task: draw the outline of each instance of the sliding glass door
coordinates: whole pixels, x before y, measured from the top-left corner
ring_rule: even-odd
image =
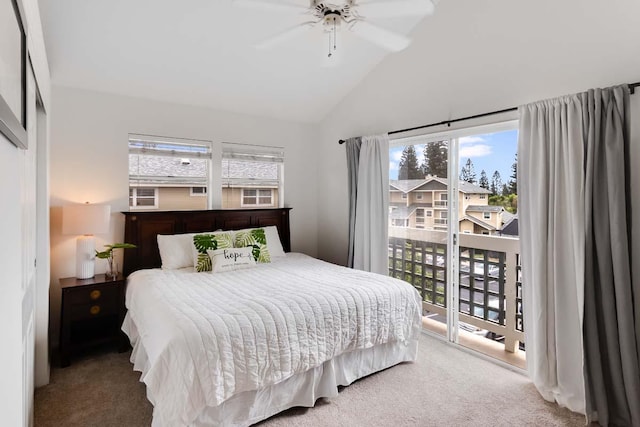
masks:
[[[418,136],[393,140],[390,149],[389,274],[413,284],[423,298],[423,327],[429,332],[444,336],[450,341],[511,361],[513,354],[523,353],[513,364],[524,365],[522,322],[518,258],[519,248],[517,236],[517,169],[515,165],[517,142],[516,122],[464,129],[446,133]]]

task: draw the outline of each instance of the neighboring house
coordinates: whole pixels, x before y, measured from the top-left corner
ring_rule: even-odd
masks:
[[[519,236],[518,220],[518,216],[519,215],[515,214],[507,221],[505,223],[500,233],[501,235],[506,236]]]
[[[443,231],[447,229],[448,193],[447,179],[429,176],[424,179],[412,180],[390,180],[389,215],[390,225],[394,226]],[[489,191],[476,185],[465,182],[459,182],[458,197],[460,232],[465,233],[496,235],[500,231],[505,223],[511,219],[513,215],[509,213],[501,206],[488,206]]]
[[[129,205],[131,209],[142,210],[182,210],[207,209],[207,189],[206,185],[209,166],[209,161],[205,159],[195,159],[129,154]],[[271,163],[235,161],[224,159],[222,163],[222,208],[240,208],[273,207],[278,206],[278,164]]]

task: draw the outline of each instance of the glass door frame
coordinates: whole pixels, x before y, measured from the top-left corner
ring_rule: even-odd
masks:
[[[447,270],[446,291],[447,295],[446,308],[446,340],[453,343],[459,344],[459,320],[460,264],[459,255],[460,251],[459,244],[459,166],[460,139],[464,137],[500,132],[518,128],[518,119],[503,120],[492,122],[487,122],[480,124],[469,124],[465,126],[441,132],[418,134],[396,138],[390,141],[390,146],[402,146],[433,143],[439,141],[447,141],[448,152],[447,179],[447,196],[448,200],[447,207],[447,253],[446,260]]]

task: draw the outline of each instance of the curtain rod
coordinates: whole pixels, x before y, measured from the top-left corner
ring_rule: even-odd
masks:
[[[453,123],[474,119],[485,117],[493,115],[515,111],[517,111],[518,107],[513,107],[470,116],[449,120],[408,128],[388,132],[388,135],[396,134],[401,133],[438,126],[444,125],[449,126]],[[635,93],[635,88],[640,87],[640,82],[628,84],[628,86],[631,95]],[[340,144],[344,144],[346,141],[342,139],[337,142]]]

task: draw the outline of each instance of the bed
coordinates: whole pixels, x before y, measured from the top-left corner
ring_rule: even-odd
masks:
[[[128,311],[122,328],[133,346],[131,360],[147,387],[147,397],[154,406],[153,426],[248,426],[294,406],[313,407],[318,398],[338,396],[338,386],[346,386],[358,379],[394,365],[415,360],[421,319],[421,299],[413,287],[396,279],[337,266],[300,254],[290,253],[289,208],[276,209],[155,212],[125,212],[125,242],[136,244],[138,248],[125,251],[124,269],[127,279],[126,304]],[[241,270],[213,273],[198,272],[192,268],[162,269],[156,235],[165,235],[247,229],[255,227],[275,228],[284,253],[267,263]]]

